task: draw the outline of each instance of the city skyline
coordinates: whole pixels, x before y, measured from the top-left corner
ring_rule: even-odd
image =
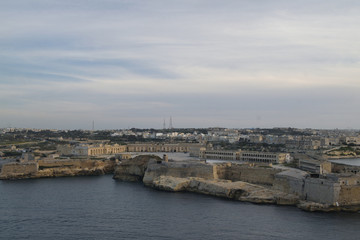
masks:
[[[65,129],[92,129],[94,120],[96,129],[149,128],[161,129],[165,118],[168,124],[171,115],[173,128],[199,127],[258,128],[286,127],[332,129],[360,129],[360,111],[358,107],[360,84],[360,35],[358,28],[360,21],[360,3],[356,1],[319,0],[287,1],[282,0],[266,1],[187,1],[146,1],[142,0],[128,1],[44,1],[5,0],[0,3],[0,75],[0,128],[10,127]]]

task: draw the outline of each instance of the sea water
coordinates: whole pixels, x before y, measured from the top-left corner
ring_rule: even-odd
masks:
[[[158,191],[144,186],[140,183],[132,183],[113,180],[111,175],[94,177],[76,177],[5,181],[0,181],[0,239],[177,239],[255,239],[297,239],[301,240],[320,239],[359,239],[360,231],[360,213],[314,213],[302,211],[295,207],[289,206],[262,205],[246,203],[193,193],[177,193]]]

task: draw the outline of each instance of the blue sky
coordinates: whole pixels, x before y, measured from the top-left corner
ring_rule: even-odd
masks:
[[[205,127],[218,126],[235,128],[258,127],[360,128],[360,30],[360,2],[355,0],[292,0],[191,0],[79,0],[75,1],[31,0],[1,0],[0,8],[0,126],[69,129],[91,129],[93,119],[97,129],[113,129],[133,127],[146,128],[161,128],[164,118],[172,117],[174,127]]]

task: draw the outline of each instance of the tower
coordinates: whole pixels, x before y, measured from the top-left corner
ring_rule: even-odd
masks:
[[[169,125],[169,129],[173,129],[172,121],[172,117],[170,115]]]
[[[163,129],[166,129],[166,126],[165,119],[164,117],[163,125]]]

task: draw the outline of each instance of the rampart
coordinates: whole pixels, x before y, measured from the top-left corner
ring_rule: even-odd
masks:
[[[110,160],[88,160],[73,159],[69,160],[41,160],[37,162],[13,163],[4,164],[1,171],[0,175],[0,179],[20,179],[31,178],[54,177],[68,176],[89,175],[99,175],[107,173],[113,173],[115,166],[115,162]]]
[[[336,205],[340,203],[338,203],[340,191],[340,184],[331,180],[327,179],[317,178],[306,178],[304,182],[304,189],[303,196],[305,200],[310,201],[316,202],[324,204]]]
[[[234,181],[242,181],[251,183],[256,184],[272,186],[275,178],[275,174],[281,172],[282,170],[266,166],[251,166],[243,164],[237,164],[228,163],[222,164],[214,165],[217,176],[217,178],[222,179]]]
[[[291,169],[275,175],[275,180],[273,185],[273,189],[297,195],[303,200],[336,206],[343,206],[360,205],[360,178],[355,175],[349,175],[333,174],[321,175],[317,177],[312,177],[305,172],[295,169]]]
[[[352,186],[342,185],[340,191],[338,202],[341,205],[354,205],[359,204],[360,206],[360,185]]]
[[[207,179],[212,179],[216,178],[216,172],[214,172],[214,166],[210,164],[200,163],[178,162],[162,162],[150,161],[147,167],[143,180],[144,184],[151,184],[155,178],[162,176],[168,176],[180,178],[197,177]]]
[[[37,162],[31,162],[21,163],[16,162],[12,163],[3,164],[0,175],[0,179],[15,179],[19,177],[26,176],[31,176],[37,173],[38,171],[39,166]]]
[[[277,190],[288,193],[295,194],[299,196],[303,196],[304,190],[304,183],[305,179],[309,174],[303,171],[295,169],[290,169],[286,170],[276,174],[274,179],[273,188]]]

